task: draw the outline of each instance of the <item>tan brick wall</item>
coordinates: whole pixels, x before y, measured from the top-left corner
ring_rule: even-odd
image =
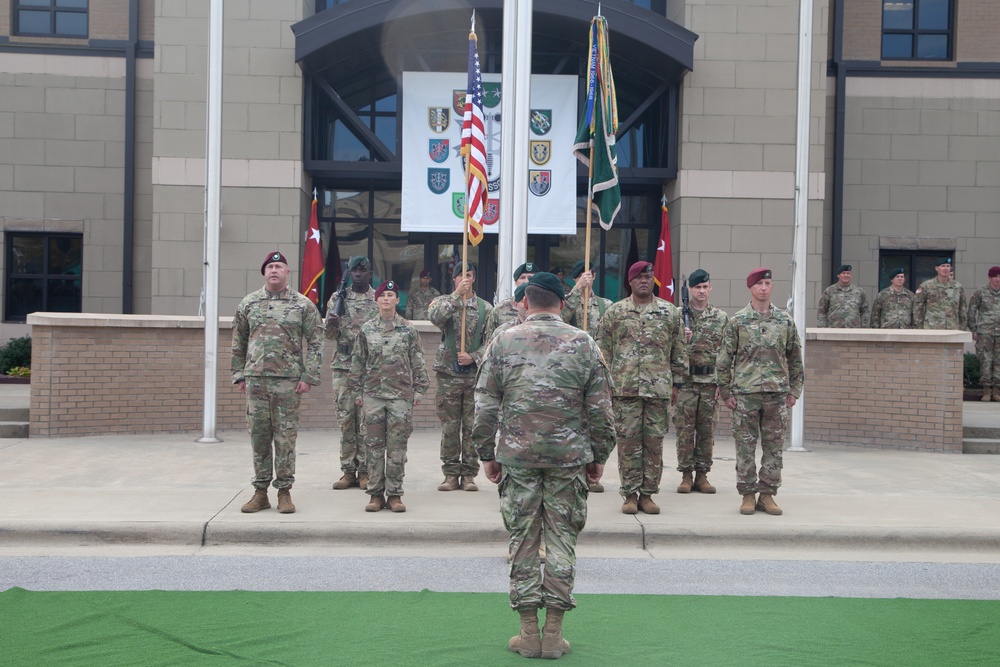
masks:
[[[956,60],[963,61],[995,62],[1000,61],[1000,40],[996,39],[1000,31],[1000,3],[995,0],[963,0],[958,3],[956,15]]]
[[[881,48],[881,21],[882,3],[869,0],[844,0],[843,21],[843,59],[848,60],[880,60]]]
[[[89,38],[78,39],[11,36],[11,41],[19,43],[60,44],[85,44],[90,40],[111,40],[124,41],[128,39],[129,19],[129,2],[125,0],[89,0],[88,25]],[[140,39],[153,40],[154,8],[154,0],[140,0]],[[12,20],[12,0],[0,0],[0,34],[10,36],[13,27]]]

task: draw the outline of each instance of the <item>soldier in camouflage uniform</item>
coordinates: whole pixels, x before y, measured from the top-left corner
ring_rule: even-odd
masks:
[[[516,319],[506,321],[495,329],[491,335],[488,344],[495,340],[498,334],[512,327],[523,323],[526,318],[526,312],[523,299],[524,292],[528,282],[525,282],[518,286],[514,291],[513,297],[517,315]]]
[[[438,349],[433,367],[437,380],[437,413],[442,425],[440,452],[445,479],[437,488],[441,491],[479,491],[474,479],[479,469],[479,462],[471,437],[473,422],[474,394],[476,371],[484,353],[485,327],[491,306],[474,293],[476,270],[474,265],[465,266],[459,261],[453,272],[455,288],[453,293],[440,296],[432,302],[429,308],[429,320],[442,331],[442,341]],[[465,313],[465,344],[463,353],[460,342],[463,309]]]
[[[593,265],[588,272],[584,270],[585,266],[583,260],[579,260],[572,268],[571,275],[575,282],[574,286],[567,296],[562,313],[563,320],[568,323],[579,328],[583,328],[583,316],[584,312],[583,299],[583,294],[586,289],[588,294],[586,331],[592,335],[596,334],[599,321],[611,304],[610,300],[596,295],[593,290],[593,283],[596,275]]]
[[[880,291],[872,304],[870,326],[872,328],[899,329],[908,329],[913,328],[913,306],[915,294],[903,286],[905,279],[905,271],[902,267],[892,271],[889,287]]]
[[[428,308],[433,299],[440,296],[440,292],[435,288],[431,286],[432,275],[429,270],[425,269],[420,272],[419,276],[420,288],[416,290],[412,290],[407,297],[405,312],[405,318],[409,320],[428,320]]]
[[[370,261],[365,256],[356,256],[349,259],[348,268],[351,275],[351,289],[346,292],[344,317],[338,317],[335,312],[335,305],[339,294],[334,293],[328,302],[325,329],[326,339],[336,341],[336,349],[331,363],[333,392],[341,434],[340,458],[343,475],[332,486],[336,491],[359,486],[362,490],[366,489],[368,478],[361,432],[360,411],[355,404],[355,391],[348,385],[347,378],[351,368],[354,342],[362,324],[376,315],[377,311],[370,282],[372,274]]]
[[[376,512],[387,506],[392,512],[405,512],[406,508],[401,499],[408,438],[412,432],[411,411],[430,386],[419,333],[395,311],[399,301],[397,284],[391,280],[382,283],[374,292],[379,314],[363,324],[356,340],[348,385],[355,393],[355,403],[361,410],[369,479],[367,492],[371,497],[365,511]]]
[[[608,374],[598,347],[589,335],[560,321],[562,286],[553,274],[538,273],[529,282],[524,293],[529,316],[524,323],[501,332],[490,345],[477,380],[474,440],[488,478],[499,484],[502,516],[510,537],[510,605],[520,616],[521,632],[510,639],[508,648],[524,657],[556,659],[571,649],[562,635],[563,614],[576,605],[573,595],[576,539],[586,523],[588,482],[598,482],[615,442]],[[547,550],[543,576],[538,550],[543,542]],[[537,611],[546,608],[544,628],[539,629]]]
[[[781,484],[782,456],[789,411],[803,391],[804,375],[801,343],[791,316],[770,304],[772,285],[771,270],[758,267],[747,276],[747,285],[751,293],[751,302],[730,319],[725,329],[723,345],[716,362],[716,377],[721,397],[732,412],[732,429],[736,447],[737,490],[743,496],[740,514],[753,515],[757,509],[773,516],[783,514],[773,498]],[[755,455],[758,438],[761,445],[761,461],[758,478]]]
[[[975,291],[969,302],[968,315],[968,323],[976,344],[976,352],[980,362],[980,380],[983,390],[982,401],[1000,401],[1000,266],[992,266],[988,272],[988,283]]]
[[[967,330],[967,302],[963,287],[954,279],[951,257],[943,257],[938,260],[935,266],[937,276],[924,282],[916,290],[913,312],[914,327],[918,329],[936,329]]]
[[[658,514],[660,509],[650,497],[659,491],[663,460],[662,453],[671,401],[688,370],[688,360],[683,338],[683,325],[679,309],[653,295],[653,265],[641,260],[631,266],[628,273],[632,294],[609,307],[600,321],[596,338],[604,357],[611,365],[621,493],[625,500],[622,507],[622,513],[634,514],[641,510],[648,514]]]
[[[715,365],[728,319],[726,313],[710,304],[709,299],[712,287],[709,273],[698,268],[688,277],[690,310],[689,325],[684,330],[688,353],[689,369],[678,392],[674,408],[674,423],[677,430],[676,444],[678,467],[683,479],[677,489],[678,493],[686,494],[694,491],[711,494],[717,491],[707,478],[713,462],[714,434],[718,389],[715,376]]]
[[[499,326],[509,321],[517,321],[518,313],[513,296],[501,300],[495,305],[487,317],[485,340],[490,340]],[[534,275],[540,271],[536,264],[529,262],[521,265],[513,272],[513,276],[515,289],[526,282]]]
[[[301,395],[319,384],[322,353],[321,320],[315,304],[288,286],[289,271],[287,259],[278,251],[268,255],[260,269],[266,280],[263,288],[246,296],[238,305],[234,319],[231,364],[233,382],[247,398],[247,420],[253,455],[255,493],[251,500],[242,506],[241,512],[251,513],[270,508],[268,488],[272,481],[278,492],[278,512],[294,513],[295,507],[291,500],[290,490],[294,482],[295,454]]]
[[[838,282],[825,289],[820,299],[818,307],[818,326],[836,328],[860,328],[865,326],[868,311],[867,296],[863,289],[851,284],[852,272],[852,266],[846,264],[839,266],[838,275]]]

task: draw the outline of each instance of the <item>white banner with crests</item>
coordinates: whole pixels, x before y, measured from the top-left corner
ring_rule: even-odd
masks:
[[[462,232],[464,224],[464,162],[459,153],[467,80],[467,73],[403,72],[401,230],[407,232]],[[529,147],[528,173],[510,176],[528,179],[528,232],[532,234],[576,235],[576,179],[577,161],[572,152],[577,126],[577,76],[532,75],[530,88]],[[501,131],[500,74],[484,74],[485,149],[487,162],[488,202],[484,215],[484,233],[496,233],[499,219],[499,197],[502,184],[500,169]]]

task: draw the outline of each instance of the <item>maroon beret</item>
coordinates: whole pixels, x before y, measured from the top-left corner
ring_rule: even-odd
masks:
[[[419,278],[430,277],[431,275],[431,271],[427,269],[423,269],[419,274]]]
[[[631,266],[628,271],[628,281],[630,282],[636,278],[641,273],[649,272],[649,273],[653,272],[653,265],[646,261],[638,261]]]
[[[380,284],[376,289],[374,293],[374,298],[377,300],[383,292],[387,291],[391,291],[395,293],[398,298],[399,292],[398,287],[396,283],[391,280],[387,280]]]
[[[992,278],[993,277],[1000,276],[1000,266],[994,266],[989,269],[988,273],[988,277]]]
[[[271,263],[275,263],[279,262],[288,266],[288,261],[282,253],[275,251],[276,252],[269,253],[261,265],[261,274],[264,275],[266,266]]]
[[[768,279],[772,278],[771,270],[763,267],[759,267],[750,272],[747,277],[746,283],[748,288],[751,287],[759,281],[766,278]]]

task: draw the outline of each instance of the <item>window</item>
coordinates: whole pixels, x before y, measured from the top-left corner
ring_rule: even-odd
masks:
[[[88,37],[88,0],[14,0],[15,35],[46,36],[84,38]]]
[[[878,291],[884,289],[889,286],[892,273],[899,268],[903,268],[906,274],[906,279],[904,286],[914,292],[921,283],[936,276],[935,262],[942,257],[954,257],[955,250],[918,251],[914,250],[892,250],[882,249],[880,253]]]
[[[5,322],[24,322],[30,312],[82,312],[82,234],[55,234],[20,232],[7,232],[6,237],[6,265]]]
[[[882,23],[882,49],[881,56],[883,60],[948,60],[952,57],[953,5],[952,0],[883,0]]]

